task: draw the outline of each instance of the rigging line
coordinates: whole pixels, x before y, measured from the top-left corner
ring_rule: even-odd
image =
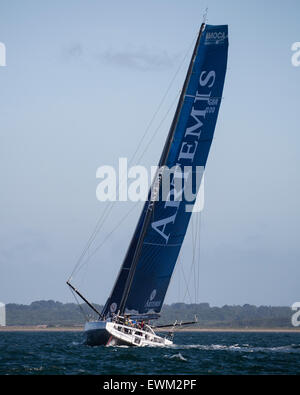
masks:
[[[107,210],[105,210],[98,222],[93,233],[90,238],[75,267],[70,277],[70,278],[76,273],[78,273],[81,267],[81,263],[89,248],[95,239],[97,234],[100,230],[104,224],[105,221],[109,215],[113,208],[116,202],[117,201],[112,201],[114,202],[110,202],[110,204]],[[172,109],[180,94],[180,91],[175,97],[172,102],[167,112],[154,132],[151,138],[151,140],[145,148],[139,160],[140,161],[149,147],[153,139],[156,135],[160,129],[168,115],[171,110]],[[123,186],[121,183],[121,187]]]
[[[198,251],[198,262],[197,269],[198,267],[197,280],[197,303],[199,303],[199,296],[200,278],[200,261],[201,243],[201,227],[202,211],[200,211],[198,221],[199,219],[199,234]]]
[[[196,237],[195,238],[195,242],[194,246],[195,252],[194,257],[195,255],[195,263],[193,268],[194,280],[195,299],[195,303],[196,305],[197,295],[196,297],[197,291],[197,279],[196,275],[197,267],[197,254],[198,236],[198,215],[195,219],[195,233]]]
[[[178,279],[178,301],[181,301],[181,289],[180,284],[181,286],[181,281],[180,281],[181,279],[180,274],[179,272]],[[179,264],[180,266],[179,265],[178,270],[181,266],[180,264],[181,264],[181,257],[179,253],[179,257],[178,266]]]
[[[88,317],[87,315],[84,311],[77,298],[75,292],[71,289],[72,294],[75,299],[75,301],[76,301],[83,316],[86,321],[87,321]]]
[[[194,268],[193,261],[194,263],[194,259],[195,247],[194,249],[195,244],[194,227],[194,217],[192,214],[191,219],[191,229],[192,245],[192,262],[190,271],[191,273],[193,266]],[[188,285],[189,283],[191,281],[188,281]],[[195,278],[195,274],[193,277]],[[194,287],[195,288],[195,284]],[[193,290],[195,291],[195,289]],[[190,279],[190,276],[189,277]]]
[[[142,159],[143,158],[145,153],[148,149],[151,143],[157,134],[162,125],[166,119],[171,110],[176,102],[181,93],[181,91],[179,91],[173,100],[165,115],[156,129],[152,135],[150,140],[142,153],[138,161],[137,160],[138,164]]]
[[[195,235],[195,239],[193,236],[193,226],[192,227],[192,236],[193,252],[193,256],[188,277],[188,279],[186,291],[184,296],[184,300],[188,291],[188,285],[189,285],[191,280],[191,276],[193,272],[193,270],[195,266],[195,243],[197,239],[197,232]],[[192,226],[193,224],[193,222],[192,221]]]
[[[196,244],[195,249],[196,247],[195,258],[195,268],[196,270],[195,274],[196,282],[196,291],[195,289],[196,295],[196,303],[200,302],[199,301],[199,263],[200,256],[199,258],[200,239],[201,235],[200,236],[201,214],[201,210],[198,214],[197,212],[196,222],[197,230],[197,237]],[[196,277],[196,273],[197,272],[197,275]],[[197,257],[198,254],[198,259]]]
[[[192,266],[193,270],[194,286],[194,299],[195,297],[196,289],[195,280],[196,282],[195,273],[195,263],[194,265],[195,259],[195,248],[197,237],[196,238],[197,230],[197,226],[195,231],[194,227],[195,229],[195,220],[193,214],[192,216],[192,237],[193,251]]]
[[[195,37],[185,55],[183,58],[181,63],[175,73],[163,97],[160,102],[158,107],[155,113],[149,123],[144,134],[143,135],[134,153],[128,163],[130,165],[133,161],[139,149],[151,126],[167,96],[171,87],[173,84],[176,78],[184,63],[186,58],[192,47],[196,37]],[[171,104],[165,115],[151,137],[151,140],[147,145],[143,151],[142,154],[137,162],[139,163],[147,150],[148,149],[151,142],[156,135],[172,108],[175,102],[180,94],[180,92],[179,92],[174,99]],[[121,187],[123,186],[121,183]]]
[[[192,271],[194,264],[194,250],[195,252],[194,246],[195,242],[194,231],[194,227],[193,216],[192,218],[192,222],[191,233],[193,249],[192,260],[189,272],[187,284],[186,282],[186,290],[184,296],[184,300],[185,298],[189,287]]]
[[[198,250],[200,243],[200,220],[201,212],[199,213],[197,213],[196,220],[196,233],[197,237],[195,245],[195,303],[198,303],[199,283],[199,258],[197,259],[197,253],[199,257]],[[196,274],[197,272],[197,276]]]
[[[196,260],[197,254],[197,250],[198,234],[198,230],[197,223],[198,217],[194,218],[193,217],[194,231],[193,250],[193,272],[194,288],[194,292],[195,304],[196,302],[196,294],[197,290],[196,285],[197,284],[196,277],[196,266],[197,258]]]
[[[124,221],[129,215],[137,206],[140,202],[139,200],[135,205],[133,205],[130,209],[122,218],[114,228],[108,233],[104,239],[89,255],[88,260],[85,261],[81,263],[77,270],[77,274],[86,264],[87,266],[90,262],[89,263],[90,258],[94,256],[99,249],[106,243],[109,238]]]
[[[155,201],[151,202],[151,199],[146,207],[146,213],[141,218],[143,221],[139,237],[135,247],[134,255],[132,261],[129,273],[126,281],[125,286],[119,307],[119,311],[122,313],[125,311],[128,298],[138,263],[140,259],[143,243],[145,239],[148,227],[150,223],[152,213],[152,209],[155,204]],[[193,53],[192,59],[191,59],[180,97],[173,120],[171,126],[169,130],[168,136],[163,149],[159,163],[160,166],[164,166],[167,162],[167,160],[171,147],[171,143],[175,136],[176,128],[180,118],[180,112],[181,112],[184,100],[184,96],[187,90],[190,81],[194,66],[194,61],[196,57],[199,46],[200,41],[204,28],[204,24],[202,24],[200,29]]]
[[[151,142],[158,132],[163,124],[168,115],[172,108],[180,93],[178,93],[172,102],[167,112],[163,118],[160,123],[151,137],[151,141],[148,143],[143,152],[138,162],[142,159],[145,153],[148,149],[150,145]],[[102,223],[99,228],[96,231],[92,241],[91,242],[95,239],[96,234],[97,234],[103,225],[106,219],[112,210],[116,202],[116,201],[112,202],[111,202],[110,206],[105,212]],[[123,176],[123,183],[119,186],[122,188],[125,181]],[[129,165],[133,162],[133,158],[129,161],[128,165]],[[90,243],[88,247],[88,249],[91,244],[92,243]]]
[[[78,267],[93,241],[98,231],[99,230],[97,230],[101,222],[101,221],[105,215],[106,211],[104,210],[102,214],[98,220],[96,225],[90,237],[79,258],[78,259],[76,264],[70,276],[69,280],[71,279],[77,270]]]
[[[83,267],[87,267],[90,262],[90,260],[102,246],[106,243],[109,238],[119,227],[129,215],[133,210],[139,203],[138,201],[134,206],[131,207],[129,211],[125,214],[115,227],[109,232],[101,243],[91,252],[90,252],[88,257],[82,262],[81,263],[77,270],[77,273],[83,269]]]
[[[82,266],[82,261],[85,256],[91,245],[94,241],[99,231],[100,231],[104,224],[107,218],[111,212],[113,208],[116,201],[112,201],[114,202],[109,202],[108,208],[107,209],[103,211],[102,215],[99,220],[94,230],[94,231],[89,240],[86,247],[77,263],[72,273],[71,277],[76,273],[74,272],[78,273]],[[89,259],[91,255],[89,255],[87,259]],[[84,261],[83,264],[84,266]]]
[[[195,224],[194,242],[193,245],[193,264],[194,282],[194,291],[195,303],[196,305],[197,297],[197,281],[196,272],[197,252],[198,234],[198,225],[197,227],[198,216],[195,216],[197,217],[193,219],[193,224]]]
[[[174,280],[175,274],[176,273],[177,275],[179,261],[180,257],[180,251],[179,254],[175,264],[174,267],[173,271],[171,275],[170,282],[171,282],[173,278]]]
[[[203,23],[207,24],[206,23],[208,18],[207,19],[208,12],[208,8],[207,6],[203,14]]]
[[[110,202],[108,209],[104,211],[102,215],[98,221],[96,226],[85,248],[77,262],[77,263],[70,277],[71,278],[75,273],[76,271],[78,274],[80,264],[83,258],[86,254],[89,248],[95,239],[96,236],[102,227],[106,219],[112,210],[116,201],[112,202]],[[180,93],[178,93],[172,102],[167,112],[156,129],[151,138],[151,140],[145,148],[139,160],[140,161],[149,147],[150,144],[153,139],[156,135],[163,124],[168,115],[177,99]],[[132,158],[129,163],[129,164],[132,162]],[[123,184],[121,184],[122,188]]]
[[[166,98],[175,80],[185,61],[190,51],[197,36],[196,35],[191,44],[185,54],[171,81],[168,86],[167,89],[160,102],[143,135],[129,163],[132,163],[134,158],[136,155],[153,122],[156,117]],[[70,280],[75,272],[77,266],[83,258],[96,236],[96,235],[101,228],[107,216],[108,215],[104,216],[105,212],[107,213],[107,211],[104,211],[98,221],[87,243],[82,252],[72,273],[71,272]],[[143,153],[145,153],[145,149]],[[101,221],[102,223],[100,227]],[[103,222],[102,220],[103,217]]]
[[[169,84],[166,91],[161,100],[156,110],[147,127],[135,151],[132,157],[132,161],[133,159],[137,153],[152,124],[163,104],[175,80],[185,61],[191,49],[192,48],[197,37],[197,35],[196,35],[184,56],[172,79]]]
[[[107,210],[103,210],[102,214],[98,220],[96,225],[88,241],[75,266],[68,281],[73,277],[75,273],[77,273],[82,261],[85,256],[91,245],[95,239],[98,232],[99,232],[112,208],[112,204],[115,202],[111,202],[109,203],[109,207]]]
[[[172,274],[172,277],[175,278],[177,277],[177,273],[179,269],[180,259],[180,250],[179,253],[176,263],[174,267],[174,270]],[[180,299],[180,295],[178,295],[178,302]],[[178,277],[180,277],[179,275]]]
[[[85,256],[91,245],[94,241],[99,231],[100,231],[113,208],[116,201],[112,201],[114,202],[109,202],[108,208],[105,210],[103,212],[97,223],[96,227],[95,227],[93,232],[89,239],[85,248],[77,262],[77,263],[72,273],[70,279],[76,272],[77,274],[80,269],[82,261]],[[122,188],[123,184],[121,184]]]
[[[177,99],[180,93],[178,93],[175,97],[168,109],[165,115],[158,126],[154,132],[151,137],[151,141],[148,143],[139,159],[138,163],[139,162],[140,162],[145,153],[149,147],[150,144],[153,139],[156,135],[163,124],[168,115]],[[111,211],[116,201],[112,202],[111,203],[111,207],[106,211],[106,215],[105,216],[104,221]],[[132,163],[133,159],[133,157],[129,162],[128,164],[130,165]],[[123,184],[120,185],[121,189],[124,184],[125,180],[124,179]]]
[[[194,260],[193,268],[194,286],[194,291],[195,305],[196,303],[196,294],[197,290],[196,285],[196,263],[197,245],[197,238],[198,234],[197,221],[197,217],[196,220],[193,222],[196,222],[195,236],[194,241],[193,262]]]
[[[188,294],[190,301],[190,303],[192,303],[192,299],[189,292],[188,286],[184,272],[183,268],[181,265],[181,269],[184,280],[186,286],[186,290],[185,294],[183,298],[183,303],[185,303],[185,299],[187,294]]]

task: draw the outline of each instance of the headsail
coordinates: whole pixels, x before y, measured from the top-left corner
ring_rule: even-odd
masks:
[[[105,316],[118,311],[124,312],[128,311],[143,314],[151,312],[160,312],[165,296],[187,229],[191,214],[191,208],[195,202],[186,201],[183,194],[181,201],[172,199],[165,201],[160,200],[151,202],[149,192],[149,198],[145,205],[114,287],[102,313]],[[228,39],[228,25],[218,26],[205,25],[205,31],[200,30],[188,72],[175,115],[162,155],[159,165],[171,168],[175,165],[182,169],[186,166],[190,166],[193,174],[197,166],[205,167],[213,136],[221,101],[227,63]],[[177,192],[173,189],[173,195]]]

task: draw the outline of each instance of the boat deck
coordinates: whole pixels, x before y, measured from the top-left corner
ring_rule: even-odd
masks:
[[[156,346],[164,346],[173,344],[171,340],[156,335],[150,326],[146,325],[144,330],[134,327],[124,325],[117,323],[112,322],[106,324],[106,330],[112,335],[108,343],[109,344],[123,344],[141,346],[145,346],[149,345]]]

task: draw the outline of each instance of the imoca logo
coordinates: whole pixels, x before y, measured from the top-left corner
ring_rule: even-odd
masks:
[[[217,42],[221,41],[225,40],[226,36],[225,37],[225,32],[207,32],[206,35],[205,39],[205,43],[207,44],[211,42],[219,43]]]

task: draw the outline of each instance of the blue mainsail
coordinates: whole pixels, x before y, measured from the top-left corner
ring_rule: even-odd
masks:
[[[178,191],[174,188],[170,193],[170,199],[166,201],[160,199],[154,202],[149,197],[144,207],[136,229],[112,292],[102,312],[105,317],[113,312],[144,314],[160,312],[177,259],[185,236],[191,215],[191,210],[195,201],[186,201],[184,193],[179,201],[173,198]],[[217,26],[207,25],[200,31],[179,103],[159,165],[171,168],[175,165],[182,170],[186,166],[190,166],[192,177],[196,170],[197,166],[205,167],[214,132],[221,101],[227,65],[228,39],[228,25]]]

